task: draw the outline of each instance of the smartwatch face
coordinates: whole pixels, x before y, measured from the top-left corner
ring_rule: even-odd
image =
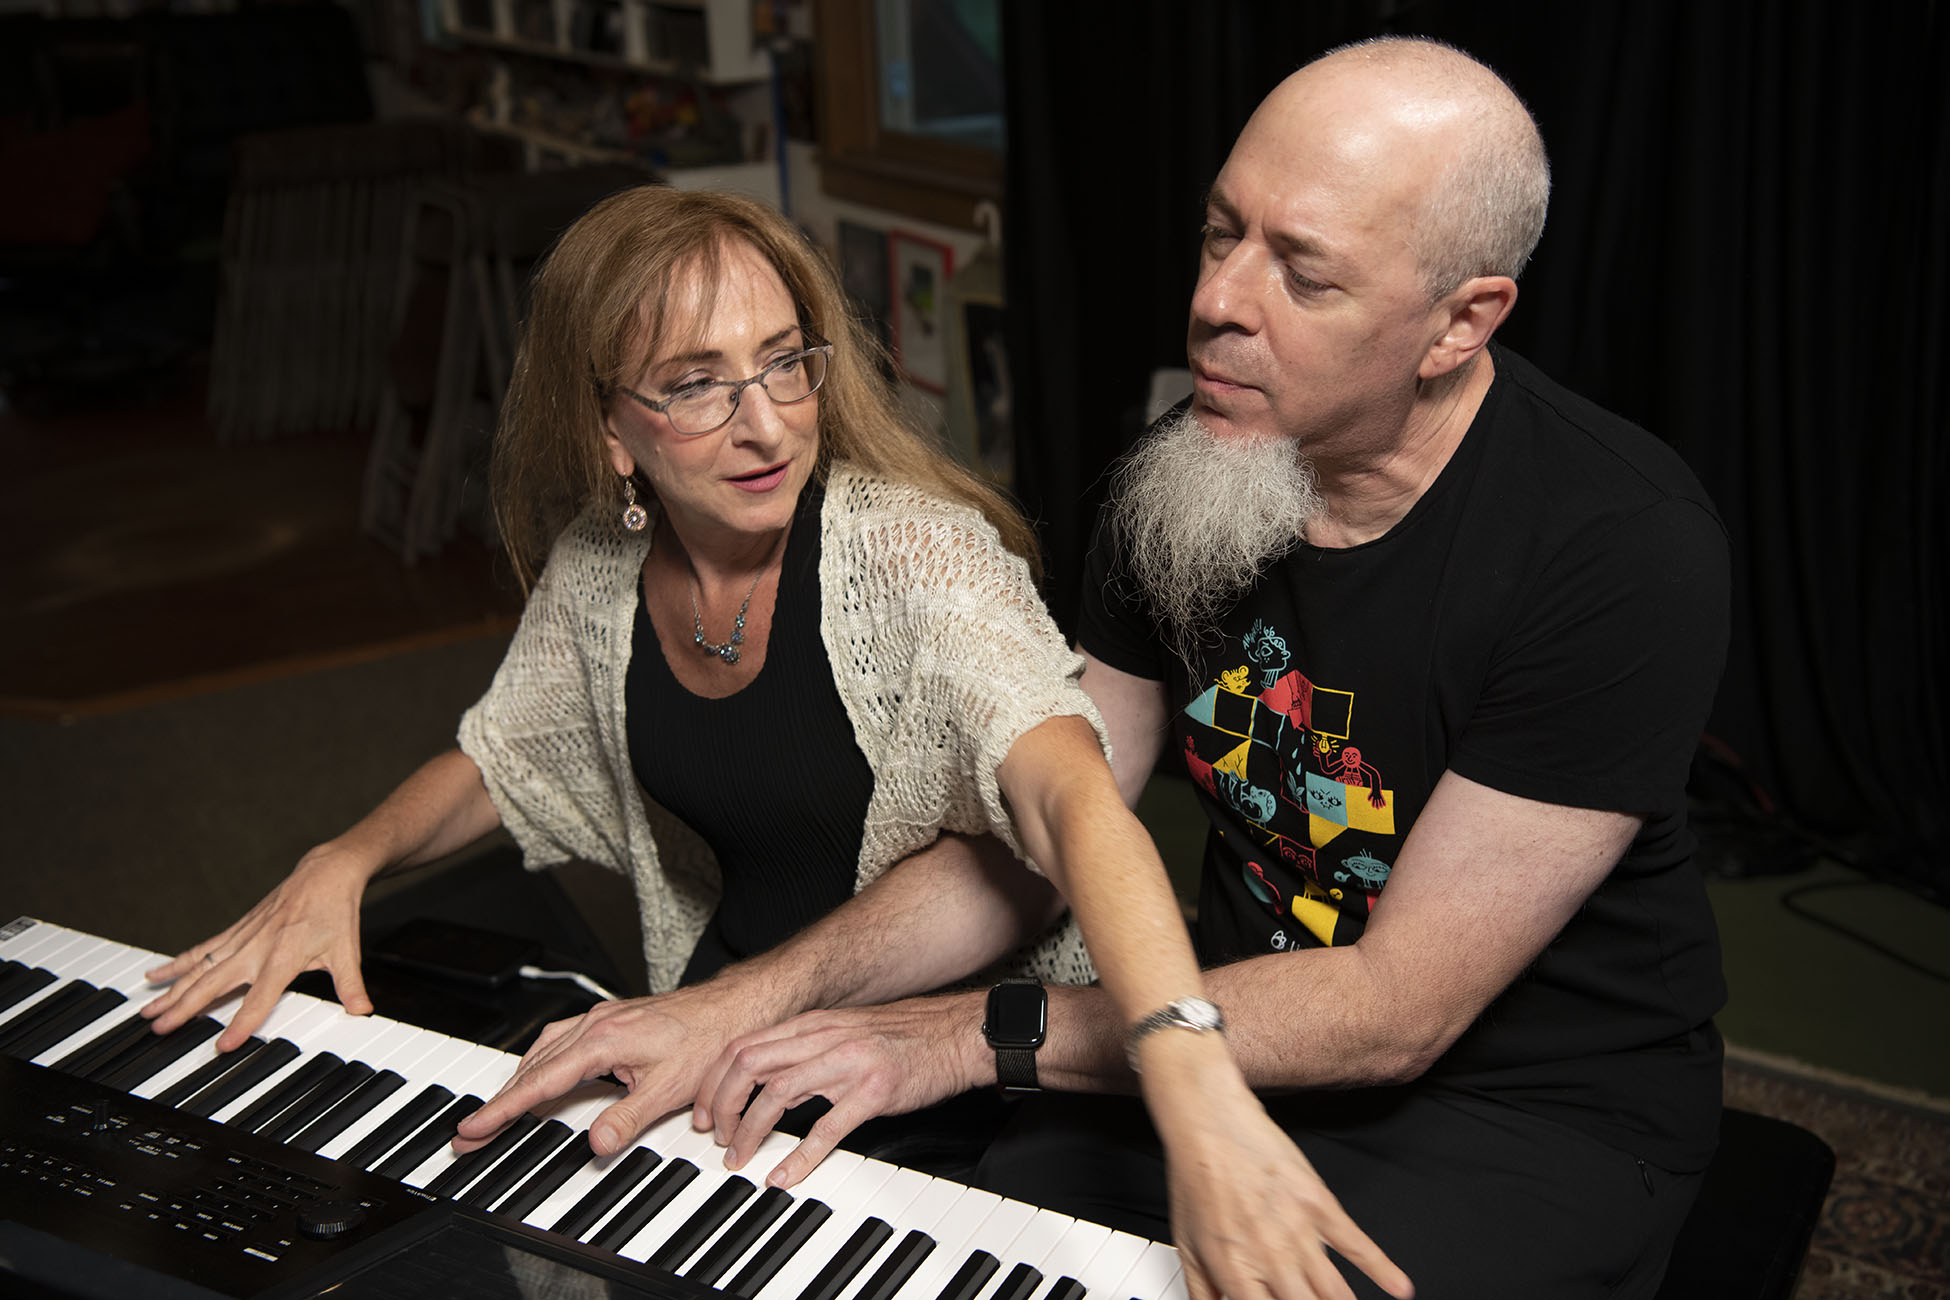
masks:
[[[984,1032],[992,1047],[1032,1049],[1042,1046],[1046,1036],[1046,994],[1040,986],[1032,984],[1003,984],[992,987],[988,995]]]

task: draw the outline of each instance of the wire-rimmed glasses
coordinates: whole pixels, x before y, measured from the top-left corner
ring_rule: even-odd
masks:
[[[831,344],[816,344],[773,361],[754,376],[738,381],[697,381],[683,384],[662,400],[651,399],[620,385],[617,389],[645,407],[664,416],[679,435],[698,436],[719,430],[735,416],[743,391],[754,384],[762,387],[773,402],[786,406],[807,399],[820,388],[826,376],[833,348]]]

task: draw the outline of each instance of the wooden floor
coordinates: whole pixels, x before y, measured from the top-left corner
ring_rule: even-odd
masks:
[[[162,399],[37,418],[0,408],[0,549],[0,715],[80,716],[291,672],[365,659],[512,627],[521,600],[504,560],[472,535],[462,534],[436,557],[411,567],[359,529],[359,507],[367,438],[363,433],[320,434],[267,443],[221,446],[206,426],[200,386],[191,381]]]

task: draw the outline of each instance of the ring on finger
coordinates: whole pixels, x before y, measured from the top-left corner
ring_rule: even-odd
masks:
[[[203,960],[207,967],[216,965],[216,958],[214,952],[208,952]]]

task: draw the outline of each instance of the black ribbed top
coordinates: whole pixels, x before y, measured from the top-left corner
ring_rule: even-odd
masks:
[[[839,698],[820,633],[819,510],[823,490],[810,483],[803,494],[787,544],[763,668],[750,684],[730,697],[711,701],[690,693],[672,674],[640,593],[626,684],[626,726],[632,766],[646,793],[701,835],[717,855],[725,883],[720,908],[691,956],[684,982],[706,978],[724,964],[771,948],[851,896],[873,777]],[[671,653],[704,655],[688,638]]]

